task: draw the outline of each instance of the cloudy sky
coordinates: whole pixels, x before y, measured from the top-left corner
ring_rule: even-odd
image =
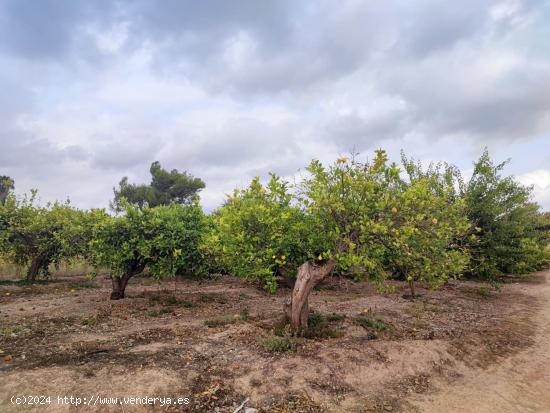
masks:
[[[385,148],[396,161],[400,150],[427,162],[440,159],[455,163],[467,173],[485,145],[497,160],[513,158],[507,171],[535,188],[535,199],[550,211],[550,0],[379,1],[351,0],[328,1],[182,0],[89,1],[67,0],[0,0],[0,174],[13,176],[19,193],[38,187],[43,201],[68,198],[79,207],[105,207],[112,196],[112,188],[125,174],[133,182],[147,182],[150,162],[158,159],[164,167],[186,170],[204,179],[207,186],[201,197],[207,209],[215,208],[234,187],[244,185],[251,177],[273,171],[289,177],[315,157],[327,162],[354,149],[367,156],[376,148]]]

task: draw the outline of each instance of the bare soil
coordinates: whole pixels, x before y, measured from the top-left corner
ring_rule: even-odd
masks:
[[[395,292],[379,294],[372,285],[333,277],[311,293],[312,327],[305,337],[289,337],[281,322],[283,303],[291,290],[283,289],[273,296],[230,276],[203,281],[189,280],[168,281],[159,285],[147,278],[131,279],[125,300],[109,301],[110,281],[103,275],[90,282],[82,276],[60,276],[47,283],[29,286],[1,282],[0,291],[0,411],[99,412],[233,412],[242,402],[263,412],[550,412],[550,271],[511,280],[497,291],[476,281],[452,281],[435,292],[418,286],[419,299],[404,298],[408,291],[405,284],[394,281]],[[89,400],[99,397],[188,397],[188,405],[85,405],[58,404],[57,396],[71,396]],[[9,399],[19,395],[52,396],[50,405],[16,406]]]

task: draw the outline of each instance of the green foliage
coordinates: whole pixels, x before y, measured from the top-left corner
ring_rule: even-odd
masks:
[[[371,329],[378,333],[383,333],[391,329],[391,325],[390,325],[382,319],[378,318],[375,318],[371,316],[357,316],[352,320],[357,324],[361,326],[366,329]]]
[[[213,225],[204,246],[205,253],[216,261],[217,267],[227,272],[245,279],[258,282],[270,291],[276,290],[277,275],[295,272],[296,268],[308,258],[308,235],[310,230],[308,218],[300,209],[292,205],[292,196],[288,189],[288,183],[273,174],[266,187],[261,185],[259,178],[255,178],[247,188],[235,191],[227,200],[224,206],[213,214]]]
[[[123,198],[132,205],[141,209],[147,206],[152,207],[174,203],[181,204],[190,204],[196,200],[198,192],[206,186],[200,178],[196,178],[185,171],[181,172],[175,169],[169,171],[162,169],[159,161],[152,163],[150,170],[152,178],[150,185],[138,184],[130,184],[127,177],[122,178],[119,184],[119,188],[114,190],[114,199],[111,205],[113,210],[120,212],[124,209]]]
[[[89,220],[92,214],[71,207],[69,203],[59,203],[49,204],[43,207],[36,205],[36,192],[34,191],[31,196],[18,199],[14,196],[8,196],[3,204],[0,204],[0,225],[3,229],[0,233],[0,253],[5,261],[18,265],[28,267],[28,278],[33,281],[39,273],[45,276],[49,275],[49,269],[52,264],[58,267],[61,262],[87,256],[87,245],[91,235]]]
[[[403,156],[403,164],[408,176],[394,193],[395,206],[391,210],[388,223],[389,237],[387,241],[388,249],[386,259],[387,268],[393,273],[401,276],[411,283],[422,280],[432,286],[438,286],[450,277],[457,278],[467,265],[469,260],[469,254],[462,241],[468,236],[471,225],[466,216],[464,200],[457,194],[456,186],[458,178],[453,168],[445,164],[431,165],[424,171],[419,163],[415,163]]]
[[[335,260],[339,271],[360,278],[367,276],[381,284],[387,275],[382,263],[387,250],[388,212],[393,204],[393,194],[399,184],[399,170],[395,164],[388,164],[385,151],[377,151],[373,162],[360,163],[353,159],[340,158],[327,169],[319,161],[313,161],[308,167],[309,176],[302,181],[298,188],[298,197],[300,204],[312,223],[311,229],[317,248],[321,251],[318,258]]]
[[[205,222],[201,207],[197,203],[189,205],[175,204],[153,208],[146,207],[142,209],[126,204],[125,215],[118,217],[105,216],[93,225],[93,238],[90,244],[91,260],[95,268],[108,268],[115,277],[138,274],[147,268],[150,274],[157,279],[172,276],[178,273],[196,274],[203,271],[203,262],[199,247],[203,234]]]
[[[13,191],[14,187],[14,180],[8,176],[0,176],[0,204],[4,203],[11,191]]]
[[[475,164],[472,178],[463,188],[464,197],[466,202],[468,216],[475,226],[475,237],[468,244],[472,257],[471,274],[488,280],[496,280],[504,273],[524,273],[540,269],[548,262],[547,239],[543,231],[537,230],[541,218],[538,205],[531,202],[531,188],[521,185],[510,176],[504,178],[501,173],[507,163],[494,164],[486,150]]]
[[[262,339],[261,344],[264,349],[270,352],[290,352],[296,350],[297,344],[294,338],[289,335],[286,335],[281,337],[277,336],[270,336]]]
[[[341,158],[327,168],[317,161],[312,161],[306,169],[307,175],[293,187],[273,174],[265,189],[256,177],[247,189],[236,191],[214,215],[210,234],[205,245],[206,254],[215,258],[218,267],[236,276],[259,281],[271,292],[276,288],[278,276],[282,274],[294,274],[298,266],[309,260],[324,261],[335,260],[337,271],[359,278],[368,277],[382,287],[388,273],[401,275],[411,281],[426,281],[435,286],[451,277],[457,277],[467,264],[469,256],[462,242],[471,226],[465,214],[465,203],[456,190],[458,175],[452,167],[432,166],[425,171],[417,164],[404,158],[404,166],[408,176],[404,178],[396,164],[389,164],[385,151],[379,150],[371,162],[361,163],[354,159]]]

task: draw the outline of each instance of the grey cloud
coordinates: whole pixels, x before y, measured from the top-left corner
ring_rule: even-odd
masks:
[[[125,139],[121,139],[117,140],[113,137],[107,136],[103,136],[94,142],[93,154],[91,161],[94,167],[118,170],[124,170],[135,167],[141,167],[147,170],[150,164],[156,159],[156,156],[162,144],[151,137],[140,137],[130,136]]]
[[[334,142],[340,150],[349,151],[360,151],[370,150],[380,146],[382,141],[401,137],[413,128],[414,124],[405,110],[394,110],[384,113],[369,117],[365,117],[358,114],[352,114],[334,117],[327,125],[325,131],[326,136]]]
[[[71,50],[77,39],[83,24],[92,22],[98,19],[108,20],[112,9],[112,2],[106,1],[92,2],[81,0],[66,1],[62,0],[44,0],[40,1],[24,0],[6,0],[0,6],[0,48],[10,53],[30,59],[61,59]]]
[[[27,169],[29,170],[34,168],[38,165],[52,165],[62,163],[66,161],[85,161],[87,157],[86,151],[81,147],[74,145],[64,148],[60,148],[52,142],[46,139],[37,138],[25,132],[15,128],[9,128],[4,130],[0,134],[0,141],[1,145],[0,158],[0,164],[4,167],[14,167]]]

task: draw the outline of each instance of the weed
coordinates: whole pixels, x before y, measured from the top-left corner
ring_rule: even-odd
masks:
[[[346,315],[331,314],[326,316],[318,313],[310,313],[308,320],[308,328],[298,332],[292,332],[289,325],[286,320],[282,320],[273,327],[273,334],[280,337],[293,336],[300,336],[309,339],[315,339],[338,338],[343,336],[342,332],[333,328],[330,324],[344,320]]]
[[[18,335],[23,332],[24,332],[25,329],[21,326],[16,325],[14,326],[8,327],[1,330],[0,329],[0,334],[4,336],[14,336]]]
[[[87,318],[86,318],[82,321],[82,325],[87,326],[95,326],[98,322],[98,317],[96,316],[92,316]]]
[[[148,311],[147,315],[150,317],[157,317],[161,316],[165,314],[171,313],[174,311],[170,308],[163,308],[157,311],[154,310]]]
[[[366,329],[374,330],[374,332],[379,333],[383,333],[389,330],[392,327],[388,323],[381,319],[370,316],[357,316],[352,320],[357,324]]]
[[[296,348],[296,341],[292,337],[284,336],[286,337],[273,336],[265,338],[261,341],[261,344],[265,350],[272,352],[285,352],[294,351]]]
[[[472,295],[474,295],[483,298],[488,298],[492,297],[494,293],[492,289],[490,287],[482,286],[475,286],[477,287],[473,287],[466,289],[466,292]]]

